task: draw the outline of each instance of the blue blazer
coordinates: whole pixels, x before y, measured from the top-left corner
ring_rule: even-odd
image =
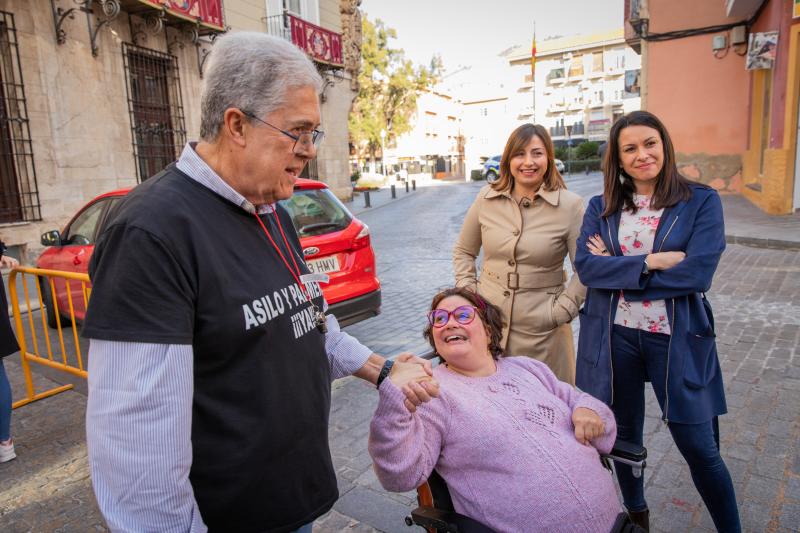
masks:
[[[681,251],[686,252],[686,258],[673,268],[642,274],[646,255],[622,256],[618,239],[620,212],[607,217],[600,216],[605,207],[602,196],[593,196],[586,211],[577,245],[575,268],[580,280],[588,289],[586,301],[579,314],[580,330],[577,354],[576,386],[610,405],[614,402],[611,336],[620,290],[628,301],[665,300],[671,332],[668,354],[668,367],[665,388],[667,392],[662,417],[666,421],[685,423],[702,423],[727,412],[722,375],[718,359],[710,305],[702,294],[710,288],[712,279],[725,245],[722,204],[715,190],[699,184],[691,184],[691,198],[664,210],[654,240],[654,252]],[[593,256],[587,249],[587,239],[596,233],[601,236],[611,256]],[[617,376],[618,383],[624,382],[625,376]]]

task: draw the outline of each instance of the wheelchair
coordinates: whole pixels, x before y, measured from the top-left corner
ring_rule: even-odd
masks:
[[[420,526],[430,533],[496,533],[491,528],[467,516],[455,512],[446,481],[434,470],[426,481],[416,489],[418,505],[404,521],[407,526]],[[600,454],[600,459],[606,469],[613,473],[612,462],[630,466],[634,477],[640,478],[646,465],[647,452],[645,448],[619,439],[608,454]],[[630,522],[626,513],[621,511],[610,533],[645,533],[644,529]],[[432,351],[419,356],[426,359],[437,359]]]

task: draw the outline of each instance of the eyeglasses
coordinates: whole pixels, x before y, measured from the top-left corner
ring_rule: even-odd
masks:
[[[324,132],[316,129],[308,132],[303,132],[298,135],[292,134],[269,123],[257,117],[253,114],[246,111],[242,110],[243,114],[268,126],[294,140],[295,142],[291,151],[296,154],[298,146],[306,153],[310,150],[312,145],[316,150],[320,146],[324,137]]]
[[[451,315],[455,319],[458,324],[465,325],[469,324],[474,320],[477,311],[475,307],[468,305],[458,307],[452,311],[448,311],[443,309],[437,309],[431,310],[428,314],[428,320],[432,327],[437,328],[441,328],[448,324]]]

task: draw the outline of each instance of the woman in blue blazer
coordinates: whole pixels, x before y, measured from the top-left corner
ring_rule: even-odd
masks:
[[[592,198],[586,211],[576,251],[575,267],[581,281],[589,290],[581,313],[576,375],[576,386],[608,403],[616,415],[619,438],[642,444],[645,406],[644,383],[650,381],[673,439],[689,465],[692,479],[719,531],[736,532],[741,530],[731,477],[719,453],[717,416],[727,412],[722,375],[717,355],[711,309],[703,293],[708,290],[725,244],[722,207],[717,192],[708,187],[688,181],[678,173],[673,145],[660,119],[645,111],[635,111],[620,118],[612,127],[604,163],[604,194]],[[642,477],[634,478],[629,467],[618,467],[618,476],[624,502],[634,521],[647,528],[650,524]]]

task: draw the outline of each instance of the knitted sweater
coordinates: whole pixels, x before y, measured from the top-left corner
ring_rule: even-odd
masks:
[[[597,451],[608,452],[615,442],[616,426],[613,415],[605,404],[557,379],[545,364],[527,357],[512,357],[498,360],[496,373],[487,377],[466,377],[440,365],[434,369],[434,376],[440,383],[440,397],[422,405],[412,415],[403,404],[404,394],[387,379],[381,384],[379,403],[371,423],[369,449],[377,476],[385,489],[397,492],[411,491],[426,480],[434,468],[447,482],[456,511],[479,521],[499,532],[609,532],[621,509],[610,474],[602,465]],[[593,446],[584,446],[575,439],[570,413],[577,407],[587,407],[601,415],[606,433],[592,442]]]

